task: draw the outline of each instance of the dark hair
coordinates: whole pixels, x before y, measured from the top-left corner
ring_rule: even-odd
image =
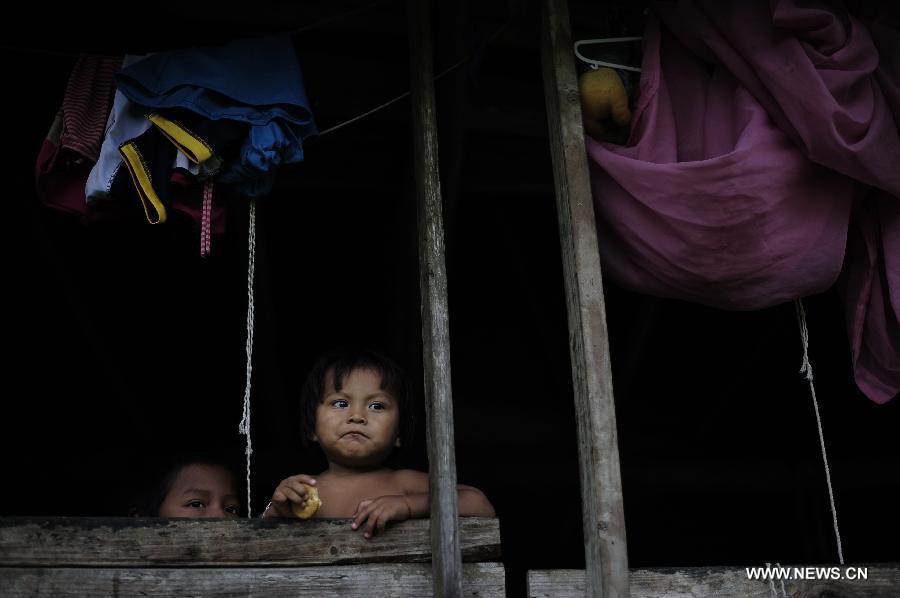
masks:
[[[369,369],[379,374],[381,379],[380,389],[386,391],[396,400],[399,411],[399,437],[405,446],[412,446],[415,417],[412,402],[412,387],[408,377],[403,369],[388,357],[370,349],[344,347],[327,352],[319,358],[308,375],[300,393],[300,427],[303,445],[308,447],[315,432],[316,412],[324,398],[326,377],[329,371],[333,371],[333,382],[336,390],[340,390],[351,372],[357,369]]]
[[[144,480],[139,484],[142,488],[131,506],[129,514],[133,515],[155,517],[159,516],[159,510],[166,497],[171,490],[178,476],[184,468],[190,465],[206,465],[224,468],[232,474],[239,485],[239,480],[232,463],[226,456],[217,453],[201,452],[188,452],[174,455],[150,468]]]

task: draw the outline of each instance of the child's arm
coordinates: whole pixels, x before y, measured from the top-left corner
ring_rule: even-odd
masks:
[[[395,473],[397,483],[404,490],[404,495],[388,495],[362,501],[359,505],[351,528],[356,529],[362,526],[365,538],[369,538],[377,531],[382,532],[388,521],[402,521],[407,519],[428,517],[429,513],[428,475],[423,472],[412,470],[400,470]],[[485,495],[478,489],[470,486],[458,485],[458,508],[460,516],[495,517],[495,511]]]
[[[483,492],[474,487],[461,484],[457,486],[458,490],[458,506],[459,516],[480,517],[495,517],[495,510]]]
[[[262,518],[283,517],[294,517],[290,503],[295,503],[302,508],[306,505],[307,495],[307,486],[315,486],[316,480],[310,476],[303,474],[299,474],[283,479],[273,493],[271,501],[262,514]]]

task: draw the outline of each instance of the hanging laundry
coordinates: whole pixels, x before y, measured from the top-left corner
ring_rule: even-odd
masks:
[[[120,144],[118,150],[124,166],[115,173],[111,186],[110,193],[117,198],[143,207],[148,222],[155,224],[165,222],[167,217],[167,208],[171,203],[170,182],[177,154],[183,154],[189,161],[197,164],[197,172],[203,171],[207,177],[214,175],[225,159],[236,155],[238,145],[246,133],[247,125],[232,121],[209,121],[187,111],[175,109],[169,111],[169,118],[164,118],[154,112],[147,114],[144,119],[150,126],[138,136]],[[179,135],[177,143],[173,143],[171,127],[177,127],[179,131],[190,131],[190,135]]]
[[[854,181],[810,162],[773,123],[762,106],[723,66],[710,66],[661,28],[656,17],[650,16],[644,34],[644,57],[630,140],[626,146],[599,143],[587,137],[587,150],[595,166],[591,173],[600,234],[604,270],[626,286],[645,293],[688,300],[726,309],[759,309],[829,289],[840,273],[851,203],[860,188]]]
[[[825,2],[716,2],[702,0],[689,4],[659,6],[662,20],[682,42],[721,61],[766,108],[771,118],[790,136],[808,159],[873,187],[855,206],[841,282],[856,381],[865,394],[877,402],[887,401],[900,391],[900,173],[897,165],[900,154],[900,33],[877,23],[865,24]]]
[[[109,114],[98,160],[90,172],[85,187],[86,200],[89,205],[101,200],[111,199],[111,188],[115,177],[122,165],[122,158],[119,152],[118,146],[139,136],[153,125],[146,118],[142,108],[132,103],[121,91],[116,90],[112,108]],[[123,67],[136,63],[146,57],[137,55],[128,55],[124,57]]]
[[[154,115],[155,124],[174,144],[200,164],[209,159],[221,160],[224,165],[215,180],[234,186],[239,194],[255,198],[270,191],[273,174],[279,166],[303,160],[303,140],[317,134],[292,42],[286,35],[233,40],[220,46],[179,50],[157,54],[125,69],[116,76],[121,93]],[[195,149],[201,151],[207,146],[214,147],[213,133],[230,122],[244,124],[245,130],[233,161],[212,151],[210,156],[193,155]],[[185,124],[183,114],[188,110],[209,123],[203,128],[199,123]]]
[[[189,161],[183,153],[176,151],[176,156],[169,179],[169,188],[172,195],[172,206],[174,210],[184,213],[193,219],[197,224],[202,226],[203,212],[203,200],[202,183],[209,178],[209,174],[201,169],[199,165]],[[220,187],[216,187],[211,198],[210,229],[211,234],[221,234],[225,232],[225,222],[226,218],[225,201]]]
[[[104,128],[113,95],[113,75],[122,63],[121,57],[83,55],[78,57],[69,77],[61,109],[57,114],[39,153],[36,166],[36,189],[38,197],[45,205],[87,218],[91,216],[85,204],[85,182],[88,174],[99,157]]]
[[[897,201],[900,179],[896,99],[885,94],[900,89],[896,55],[883,62],[864,25],[846,15],[835,15],[825,4],[805,3],[732,0],[658,3],[647,24],[640,88],[628,143],[622,147],[586,138],[601,240],[600,249],[605,271],[625,286],[646,293],[683,299],[727,309],[758,309],[827,290],[841,274],[848,290],[848,324],[854,356],[854,375],[861,390],[875,402],[886,402],[900,390],[900,366],[897,252]],[[872,226],[869,185],[882,189],[878,203],[881,226]],[[853,209],[858,234],[846,239]]]
[[[80,154],[92,162],[97,162],[106,120],[114,90],[112,78],[121,63],[122,57],[93,56],[81,54],[78,59],[69,77],[62,105],[63,127],[60,136],[60,147]]]

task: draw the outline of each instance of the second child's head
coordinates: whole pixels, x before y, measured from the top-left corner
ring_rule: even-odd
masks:
[[[193,450],[172,454],[167,457],[154,459],[154,463],[140,469],[142,479],[138,483],[137,492],[130,507],[129,514],[133,516],[194,518],[237,517],[241,510],[238,481],[233,472],[230,461],[224,454]]]
[[[353,469],[368,469],[384,466],[396,446],[410,442],[412,430],[411,388],[407,377],[401,368],[389,358],[370,350],[344,349],[328,353],[319,359],[310,373],[301,392],[301,432],[305,443],[312,441],[318,443],[330,464]]]

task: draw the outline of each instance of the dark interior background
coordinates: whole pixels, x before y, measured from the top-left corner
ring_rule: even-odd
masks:
[[[225,3],[216,15],[187,8],[147,16],[138,29],[127,15],[81,8],[20,19],[0,48],[7,85],[1,99],[7,124],[4,158],[7,197],[4,362],[2,515],[124,516],[135,481],[164,455],[183,447],[228,449],[242,459],[238,427],[244,390],[246,329],[247,203],[230,201],[226,234],[213,238],[211,258],[199,258],[197,228],[176,216],[163,226],[114,221],[91,225],[39,205],[33,190],[34,158],[59,105],[77,52],[116,54],[156,51],[268,32],[293,30],[318,127],[323,131],[408,91],[407,24],[402,1],[258,2],[251,16]],[[471,58],[436,82],[447,237],[454,404],[459,480],[483,488],[498,510],[510,595],[523,594],[526,569],[583,567],[575,427],[563,282],[539,51],[539,4],[499,2],[437,3],[435,25],[435,72]],[[631,567],[836,562],[836,552],[813,407],[800,368],[802,353],[793,304],[752,312],[730,312],[632,293],[606,280],[606,295]],[[253,393],[253,510],[257,514],[281,477],[318,467],[299,442],[296,393],[315,357],[327,347],[348,342],[369,344],[393,355],[422,387],[422,369],[409,98],[310,143],[305,162],[282,170],[275,192],[258,203],[256,310]],[[900,528],[900,403],[873,404],[854,387],[842,312],[834,292],[807,298],[810,345],[846,560],[857,563],[898,561]],[[612,31],[639,34],[645,3],[570,3],[576,38]],[[410,465],[426,468],[421,420],[419,442],[405,451]],[[891,9],[871,2],[858,10]]]

